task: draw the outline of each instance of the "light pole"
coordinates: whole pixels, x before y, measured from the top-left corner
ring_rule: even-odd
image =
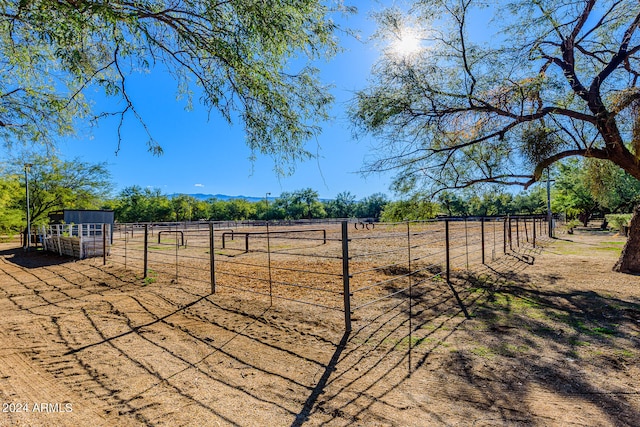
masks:
[[[29,186],[28,176],[28,172],[33,165],[33,164],[29,163],[25,163],[24,166],[25,175],[26,197],[26,206],[27,222],[27,226],[26,241],[25,250],[29,250],[30,246],[31,234],[31,226],[30,209]]]
[[[548,235],[549,237],[553,237],[553,217],[551,207],[550,185],[551,181],[550,176],[550,169],[548,166],[547,171],[547,181],[546,185],[547,195],[547,205],[548,227]]]

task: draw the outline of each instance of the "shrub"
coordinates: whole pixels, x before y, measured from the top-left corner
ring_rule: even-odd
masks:
[[[611,214],[605,216],[606,220],[612,225],[612,228],[617,229],[621,233],[625,234],[625,227],[629,226],[632,214]]]

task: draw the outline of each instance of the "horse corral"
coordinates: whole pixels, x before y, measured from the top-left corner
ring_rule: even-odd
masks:
[[[120,224],[115,228],[112,252],[109,260],[140,272],[145,277],[163,274],[177,282],[188,281],[214,292],[242,292],[268,299],[271,305],[276,300],[287,300],[314,307],[344,318],[346,331],[351,330],[351,315],[389,300],[410,299],[414,290],[444,288],[456,295],[450,279],[451,275],[476,270],[507,254],[517,254],[524,258],[548,237],[548,225],[544,216],[506,218],[463,218],[432,221],[415,221],[389,224],[349,221],[280,226],[263,223]]]
[[[343,239],[343,224],[313,224],[314,229],[327,228],[326,244],[321,234],[287,233],[288,228],[268,223],[269,230],[285,232],[250,236],[248,253],[243,235],[221,248],[222,229],[264,233],[268,224],[126,225],[116,232],[110,257],[75,260],[55,254],[3,246],[1,261],[0,397],[3,403],[0,425],[56,426],[223,425],[246,426],[280,425],[383,426],[464,425],[634,425],[640,415],[638,338],[640,313],[637,278],[609,271],[624,240],[610,233],[577,231],[569,240],[562,236],[551,243],[543,231],[547,226],[537,217],[534,248],[532,220],[463,221],[376,225],[347,224],[347,239]],[[346,333],[346,312],[353,328]]]

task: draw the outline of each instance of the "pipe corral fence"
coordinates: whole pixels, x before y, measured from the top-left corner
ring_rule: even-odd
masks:
[[[205,222],[148,224],[115,224],[108,260],[139,272],[145,280],[154,281],[162,276],[177,282],[203,286],[212,294],[223,292],[240,292],[266,299],[270,305],[284,300],[306,305],[344,318],[345,333],[351,331],[353,318],[374,318],[382,306],[408,303],[411,314],[412,298],[425,289],[437,289],[456,299],[461,313],[468,316],[465,306],[457,295],[452,278],[490,265],[505,257],[515,257],[521,261],[532,263],[536,249],[550,237],[547,216],[530,216],[478,218],[453,218],[395,223],[374,223],[350,220],[336,222],[280,223]]]

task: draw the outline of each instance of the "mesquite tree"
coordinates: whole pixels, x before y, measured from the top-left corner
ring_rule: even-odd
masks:
[[[112,188],[110,174],[105,163],[94,164],[75,159],[70,161],[61,159],[52,155],[28,155],[28,156],[12,158],[6,170],[0,172],[0,180],[14,180],[20,183],[21,187],[18,193],[13,192],[9,196],[12,200],[11,206],[17,207],[23,216],[26,209],[25,186],[25,163],[30,165],[27,171],[29,182],[29,203],[30,219],[32,224],[42,224],[48,222],[47,217],[50,212],[66,209],[100,209]]]
[[[541,179],[546,168],[573,155],[605,160],[617,165],[636,179],[640,179],[640,89],[637,84],[640,73],[640,3],[635,0],[598,1],[594,0],[520,0],[499,2],[491,6],[475,0],[416,0],[408,13],[393,8],[379,13],[379,38],[393,38],[374,70],[369,87],[357,93],[351,112],[358,128],[381,137],[378,156],[364,167],[365,172],[396,170],[395,189],[402,192],[463,188],[482,183],[492,183],[528,186]],[[636,215],[631,227],[631,235],[617,267],[620,271],[640,271],[640,217]],[[412,44],[404,41],[411,37],[419,40]]]
[[[178,92],[189,108],[194,96],[208,109],[216,111],[229,121],[240,119],[245,127],[247,144],[255,152],[273,156],[279,170],[311,155],[304,144],[319,131],[316,121],[326,116],[331,97],[320,82],[312,61],[336,52],[335,24],[331,16],[333,12],[347,9],[338,1],[304,0],[276,1],[250,0],[220,1],[194,0],[187,1],[167,0],[130,1],[126,0],[0,0],[0,138],[8,149],[17,142],[55,144],[57,136],[73,133],[78,118],[95,119],[106,116],[120,117],[133,116],[146,128],[143,117],[138,116],[135,100],[130,94],[127,78],[132,72],[147,71],[157,65],[169,71],[175,79]],[[92,111],[89,97],[97,90],[119,99],[119,111]],[[149,131],[149,150],[159,154],[163,149]],[[121,135],[118,127],[118,148]]]

